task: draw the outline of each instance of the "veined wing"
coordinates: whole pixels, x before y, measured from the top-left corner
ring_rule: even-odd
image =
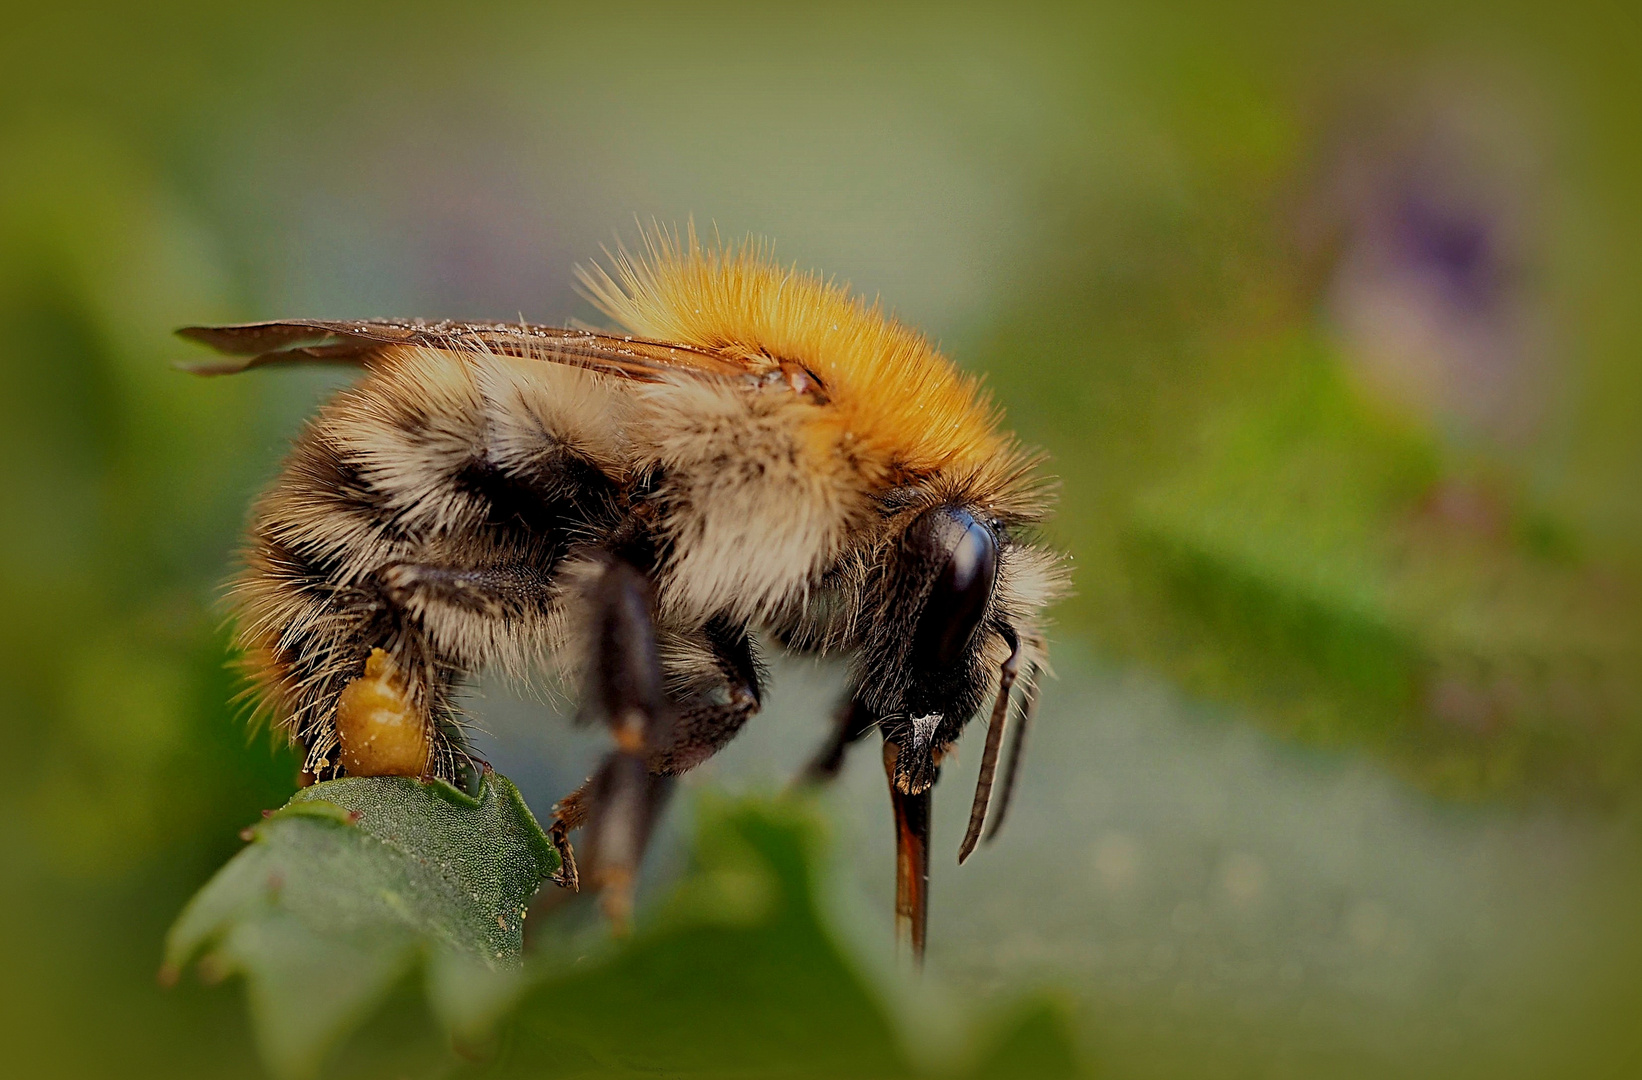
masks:
[[[177,365],[201,375],[233,374],[256,367],[310,363],[365,364],[386,347],[419,346],[443,349],[469,349],[577,366],[642,381],[654,381],[681,371],[708,377],[748,377],[746,367],[696,349],[644,339],[523,323],[474,323],[453,321],[393,320],[334,321],[302,319],[214,326],[189,326],[176,331],[181,336],[210,346],[229,358]]]

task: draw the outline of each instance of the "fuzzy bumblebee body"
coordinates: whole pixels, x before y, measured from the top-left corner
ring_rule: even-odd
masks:
[[[932,784],[940,758],[1009,669],[1030,684],[1044,667],[1041,609],[1063,588],[1062,560],[1028,540],[1047,503],[1040,482],[979,388],[916,334],[837,287],[769,262],[756,247],[712,254],[658,235],[642,260],[619,256],[613,272],[582,275],[592,299],[636,338],[522,326],[299,322],[185,330],[190,336],[253,359],[206,370],[235,370],[258,363],[328,359],[364,364],[364,378],[323,407],[254,511],[245,564],[232,590],[246,671],[319,777],[339,774],[338,703],[378,648],[390,658],[405,701],[428,735],[428,771],[451,778],[465,758],[450,695],[462,679],[491,666],[522,676],[544,667],[584,680],[598,666],[599,582],[613,560],[635,569],[649,592],[654,650],[668,719],[642,749],[649,774],[660,777],[692,768],[726,743],[756,710],[763,690],[754,629],[791,650],[854,653],[852,738],[877,725],[890,747],[892,788],[916,796]]]

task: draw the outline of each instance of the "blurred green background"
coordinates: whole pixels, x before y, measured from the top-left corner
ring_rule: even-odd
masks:
[[[958,874],[939,848],[927,1010],[905,1037],[940,1043],[972,1008],[1045,986],[1072,1001],[1082,1055],[1103,1075],[1633,1075],[1642,1069],[1642,847],[1636,801],[1642,742],[1642,19],[1624,4],[1552,5],[930,6],[266,4],[40,5],[8,11],[0,57],[0,719],[14,766],[0,798],[0,1061],[54,1075],[258,1075],[239,996],[219,988],[154,986],[161,934],[182,903],[236,847],[236,830],[293,789],[295,760],[237,724],[217,596],[247,504],[335,375],[284,370],[206,382],[173,372],[181,324],[291,315],[597,319],[570,287],[573,266],[651,218],[773,237],[779,255],[873,293],[987,379],[1024,439],[1047,449],[1063,487],[1053,538],[1074,553],[1077,595],[1057,612],[1057,666],[1011,834]],[[864,952],[887,950],[890,838],[872,763],[857,763],[828,801],[842,909],[860,912]],[[768,717],[695,784],[771,791],[818,737],[836,670],[780,665]],[[579,778],[596,747],[500,687],[472,707],[538,814]],[[969,773],[944,790],[939,835],[956,840]]]

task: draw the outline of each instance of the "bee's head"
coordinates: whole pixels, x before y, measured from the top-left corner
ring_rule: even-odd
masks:
[[[1002,554],[998,529],[970,507],[937,504],[912,518],[890,553],[890,564],[882,568],[885,588],[862,655],[858,694],[880,718],[884,738],[896,747],[896,785],[906,792],[920,792],[934,782],[936,762],[980,705],[995,672],[983,656],[988,639],[1001,635],[1013,637],[1013,630],[999,620],[995,596]]]

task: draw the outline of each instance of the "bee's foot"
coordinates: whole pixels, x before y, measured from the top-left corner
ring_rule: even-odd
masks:
[[[548,836],[559,856],[561,862],[560,869],[550,877],[557,886],[579,892],[579,875],[573,849],[568,837],[568,831],[561,822],[553,822],[548,831]]]

